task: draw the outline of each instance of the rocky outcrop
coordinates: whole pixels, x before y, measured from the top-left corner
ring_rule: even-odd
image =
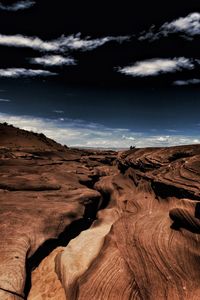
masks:
[[[60,300],[65,300],[66,298],[64,289],[55,271],[55,263],[54,261],[56,256],[64,251],[64,247],[57,247],[56,249],[51,252],[48,256],[44,258],[38,267],[32,272],[31,276],[31,280],[32,286],[29,293],[28,298],[28,299],[37,300],[48,299],[55,300],[59,299]]]
[[[200,145],[163,148],[134,149],[118,153],[86,150],[70,149],[56,144],[36,146],[38,142],[32,141],[28,148],[21,144],[19,148],[12,146],[12,135],[10,132],[9,145],[3,142],[0,151],[0,235],[1,239],[0,250],[0,299],[24,299],[35,300],[50,299],[54,300],[97,299],[146,299],[200,299],[200,246],[199,242],[200,226]],[[26,133],[30,141],[33,136]],[[11,130],[4,124],[4,130]]]

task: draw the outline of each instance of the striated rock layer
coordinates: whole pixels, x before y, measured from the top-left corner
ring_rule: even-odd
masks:
[[[135,149],[123,152],[82,150],[66,148],[43,136],[26,132],[5,124],[0,126],[0,239],[0,300],[21,299],[37,300],[50,299],[69,300],[144,299],[200,299],[200,145],[162,148]]]

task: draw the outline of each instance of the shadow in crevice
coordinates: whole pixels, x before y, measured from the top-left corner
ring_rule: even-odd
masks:
[[[93,189],[96,182],[99,180],[100,176],[98,175],[91,175],[93,176],[89,176],[88,180],[81,180],[80,178],[79,183],[91,189]]]
[[[99,208],[99,210],[102,210],[108,207],[110,203],[111,199],[110,193],[108,192],[103,191],[101,190],[100,192],[102,196],[101,199],[101,204]]]
[[[63,232],[57,237],[59,238],[52,238],[44,242],[36,251],[31,257],[27,259],[26,264],[26,281],[24,291],[25,299],[27,299],[27,297],[31,288],[31,274],[34,269],[38,267],[42,260],[46,257],[55,249],[60,246],[66,247],[69,242],[76,237],[83,231],[89,229],[96,217],[96,215],[98,208],[99,201],[95,201],[94,202],[87,205],[86,204],[84,216],[80,219],[73,222],[65,228]]]
[[[196,203],[195,210],[195,218],[196,218],[200,219],[200,203]]]
[[[181,231],[179,230],[184,229],[191,232],[192,233],[196,234],[200,234],[200,223],[199,225],[197,224],[193,224],[195,225],[188,223],[190,222],[179,220],[181,221],[174,221],[170,227],[172,229],[176,231]]]
[[[193,200],[200,200],[200,197],[194,194],[188,190],[178,187],[172,185],[168,185],[164,183],[160,182],[155,182],[155,181],[151,183],[152,189],[153,189],[156,196],[160,197],[164,199],[170,197],[175,197],[179,199],[185,198]]]
[[[171,224],[171,229],[178,230],[182,228],[187,230],[191,232],[196,234],[200,234],[200,222],[199,218],[196,218],[194,213],[192,210],[192,212],[186,209],[180,208],[174,208],[169,211],[169,215],[173,222],[172,226]]]

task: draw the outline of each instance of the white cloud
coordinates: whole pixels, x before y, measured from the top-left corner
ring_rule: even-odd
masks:
[[[135,144],[138,147],[165,147],[172,146],[181,145],[198,144],[200,141],[199,137],[194,136],[175,134],[171,134],[173,135],[159,136],[160,135],[154,136],[148,136],[140,138]]]
[[[182,86],[191,85],[200,84],[200,79],[197,79],[193,78],[195,79],[181,80],[177,80],[173,82],[173,85]]]
[[[169,23],[165,23],[161,28],[161,32],[162,30],[165,34],[172,33],[181,32],[191,36],[199,35],[200,33],[200,13],[192,13],[185,17],[182,17]]]
[[[167,136],[161,136],[157,137],[157,141],[161,142],[165,142],[169,140],[170,136],[169,135]]]
[[[148,76],[154,76],[158,75],[162,73],[170,73],[182,70],[183,69],[192,69],[194,68],[194,64],[192,60],[187,58],[181,57],[178,58],[168,59],[164,59],[158,58],[141,61],[135,63],[134,65],[121,68],[120,67],[118,71],[126,75],[130,75],[135,77],[137,76],[141,77]]]
[[[63,144],[79,147],[97,147],[120,148],[129,148],[130,146],[145,147],[153,147],[179,145],[192,144],[200,143],[200,136],[192,136],[176,134],[168,135],[147,135],[143,132],[134,132],[126,128],[109,128],[101,124],[91,123],[87,123],[82,120],[74,120],[66,118],[50,119],[28,116],[19,116],[0,113],[0,122],[7,122],[23,129],[30,130],[37,132],[42,132],[49,137]]]
[[[46,56],[34,58],[31,59],[31,63],[36,64],[42,65],[45,66],[54,66],[71,65],[75,65],[76,63],[76,62],[73,58],[69,57],[64,57],[60,55],[46,55]]]
[[[31,8],[34,4],[35,6],[35,1],[27,0],[25,1],[19,1],[15,3],[9,5],[5,5],[0,2],[0,10],[11,11],[15,11],[27,9]]]
[[[12,100],[8,99],[0,98],[0,102],[10,102]]]
[[[62,47],[66,47],[70,49],[77,50],[81,50],[85,51],[92,50],[105,44],[112,41],[115,41],[120,43],[126,40],[128,40],[131,38],[128,36],[116,36],[118,37],[109,36],[100,38],[92,39],[89,37],[87,37],[83,39],[81,39],[81,34],[79,33],[75,35],[66,36],[68,37],[63,36],[59,39],[57,41],[60,45]]]
[[[92,123],[94,127],[90,127],[91,123],[86,123],[82,120],[73,120],[65,118],[51,119],[47,119],[35,117],[27,116],[19,116],[0,113],[0,122],[8,122],[8,123],[23,129],[30,130],[37,132],[41,132],[59,142],[71,146],[99,147],[129,147],[132,141],[126,140],[122,141],[122,136],[127,133],[127,129],[125,129],[111,128],[106,127],[100,124],[96,124]],[[139,136],[136,132],[134,136]]]
[[[37,37],[29,37],[21,35],[4,35],[0,34],[0,45],[16,47],[26,47],[41,51],[59,51],[59,44],[55,41],[44,41]]]
[[[165,37],[172,33],[178,33],[182,35],[183,37],[192,39],[195,36],[200,35],[200,13],[196,12],[192,13],[191,13],[185,17],[181,17],[171,22],[167,22],[162,25],[158,30],[156,30],[154,24],[150,29],[150,30],[146,32],[142,32],[140,35],[139,40],[148,40],[153,41],[158,39],[161,37]]]
[[[135,141],[136,140],[135,137],[123,135],[122,138],[122,139],[126,140]]]
[[[29,69],[19,68],[8,68],[6,69],[0,69],[0,77],[10,78],[27,77],[47,76],[57,75],[56,73],[48,72],[50,71],[40,70]]]
[[[130,38],[126,36],[111,37],[113,36],[99,38],[95,39],[88,37],[82,39],[80,34],[73,35],[67,36],[62,36],[57,39],[48,41],[44,41],[37,37],[31,37],[20,35],[4,35],[0,34],[0,45],[16,47],[26,47],[41,51],[51,51],[62,52],[69,49],[74,50],[81,50],[85,51],[92,50],[103,45],[103,44],[107,43],[111,41],[115,41],[120,43]]]

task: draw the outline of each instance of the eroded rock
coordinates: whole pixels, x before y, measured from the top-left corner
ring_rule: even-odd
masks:
[[[80,300],[129,299],[179,299],[196,300],[200,298],[200,214],[199,210],[200,192],[200,145],[163,148],[134,149],[117,153],[66,148],[59,145],[43,136],[25,132],[3,124],[0,128],[2,136],[0,154],[0,235],[1,239],[0,250],[0,299],[21,299],[27,296],[29,300],[55,299]],[[12,139],[14,131],[21,139],[21,145],[16,138]],[[7,145],[5,131],[9,138]]]

